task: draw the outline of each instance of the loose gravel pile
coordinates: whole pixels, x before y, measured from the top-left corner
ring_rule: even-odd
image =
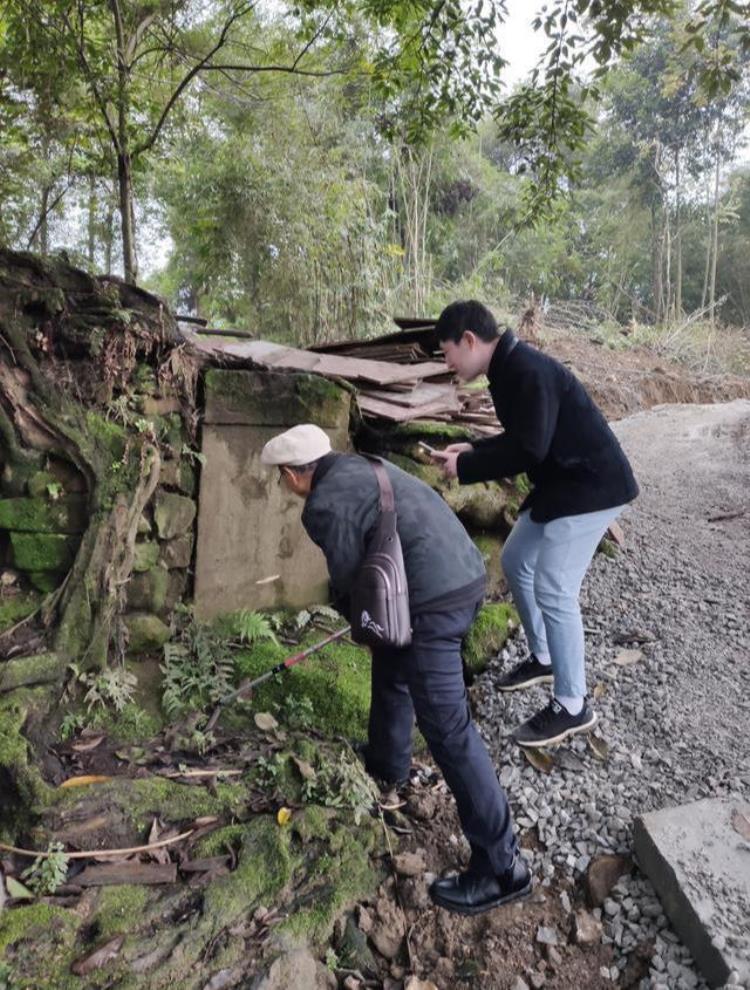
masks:
[[[747,569],[750,558],[750,402],[741,400],[717,406],[663,406],[614,425],[633,464],[643,492],[622,518],[627,546],[613,558],[598,553],[585,582],[581,598],[586,630],[589,691],[600,720],[596,733],[604,745],[579,737],[550,752],[555,762],[549,774],[533,767],[507,734],[549,700],[546,688],[503,694],[495,688],[499,673],[527,655],[522,634],[510,643],[473,690],[477,722],[499,767],[520,831],[540,840],[533,854],[535,872],[545,886],[564,877],[577,882],[593,857],[602,853],[632,853],[632,819],[643,812],[729,794],[745,799],[750,793],[750,580]],[[603,976],[617,983],[637,946],[654,942],[649,975],[640,982],[641,990],[676,990],[706,986],[668,921],[649,881],[637,873],[622,877],[595,915],[603,922],[605,942],[613,945],[615,964]],[[750,953],[749,919],[738,918],[727,936],[741,953]]]

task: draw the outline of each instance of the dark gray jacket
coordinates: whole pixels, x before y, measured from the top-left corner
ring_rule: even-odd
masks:
[[[484,592],[485,570],[482,556],[455,515],[442,498],[426,484],[386,461],[385,465],[394,491],[398,531],[402,546],[412,614],[462,606],[480,600]],[[364,556],[369,536],[379,515],[379,487],[371,464],[360,455],[332,453],[322,458],[314,472],[311,491],[302,514],[302,522],[309,536],[325,553],[335,605],[344,615],[348,615],[348,593]]]

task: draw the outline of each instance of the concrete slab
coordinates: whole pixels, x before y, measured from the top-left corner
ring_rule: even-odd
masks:
[[[750,824],[750,803],[737,797],[701,800],[692,804],[646,814],[635,820],[634,841],[638,862],[655,887],[666,913],[709,984],[714,987],[723,986],[733,971],[739,974],[739,984],[750,986],[750,844],[746,830]]]
[[[202,620],[235,610],[282,606],[298,607],[328,601],[328,577],[324,556],[305,533],[300,520],[303,502],[278,485],[277,472],[260,465],[260,453],[265,442],[282,430],[302,421],[316,422],[328,432],[334,449],[348,450],[349,393],[326,381],[307,375],[273,375],[254,372],[213,370],[207,383],[206,405],[211,414],[203,426],[202,451],[207,460],[201,471],[195,574],[194,603],[196,616]],[[275,575],[274,581],[258,584]]]

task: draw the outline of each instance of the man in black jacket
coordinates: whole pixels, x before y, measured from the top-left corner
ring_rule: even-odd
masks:
[[[578,598],[581,584],[600,539],[624,506],[639,492],[629,462],[603,416],[578,380],[560,363],[517,339],[509,328],[500,334],[491,312],[479,302],[469,301],[450,304],[439,317],[435,330],[449,367],[465,382],[486,374],[502,433],[470,443],[453,444],[435,455],[448,477],[457,477],[461,484],[512,477],[525,472],[533,485],[503,550],[502,564],[527,636],[531,655],[500,682],[500,690],[511,691],[554,681],[554,696],[548,705],[513,732],[520,745],[541,746],[553,744],[577,732],[591,731],[597,719],[586,697],[583,628]]]
[[[422,482],[385,461],[385,467],[392,486],[409,593],[413,643],[407,648],[378,647],[372,650],[372,694],[365,764],[370,774],[391,785],[409,779],[414,716],[456,800],[459,816],[471,849],[470,869],[461,875],[436,880],[430,887],[430,896],[440,906],[462,914],[475,914],[527,895],[531,886],[530,872],[517,849],[507,800],[484,744],[471,719],[462,673],[461,645],[484,595],[485,569],[481,555],[442,498]],[[316,426],[305,423],[273,438],[264,446],[261,462],[279,467],[281,483],[306,501],[301,520],[309,536],[324,551],[335,605],[348,619],[349,593],[379,514],[379,489],[372,465],[362,456],[332,452],[327,435]]]

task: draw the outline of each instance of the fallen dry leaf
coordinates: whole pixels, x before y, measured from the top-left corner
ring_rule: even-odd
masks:
[[[157,842],[161,839],[168,837],[170,830],[165,829],[161,821],[155,817],[152,822],[147,841],[149,845]],[[160,847],[149,851],[148,855],[150,859],[157,863],[163,864],[167,864],[171,862],[169,851],[166,847]],[[172,834],[177,834],[173,830]]]
[[[8,876],[5,881],[8,897],[16,899],[23,899],[34,900],[34,894],[21,882],[12,876]]]
[[[109,782],[112,778],[106,775],[82,775],[84,776],[71,777],[64,781],[59,785],[59,789],[65,789],[86,786],[97,783]]]
[[[71,744],[71,750],[81,753],[90,751],[99,746],[106,737],[106,733],[97,733],[91,735],[83,736],[77,741]]]
[[[125,939],[125,935],[117,935],[102,946],[89,955],[79,960],[74,961],[71,966],[71,970],[75,975],[84,976],[100,968],[119,954]]]
[[[731,816],[731,824],[735,831],[744,839],[750,842],[750,816],[737,808],[733,808]]]
[[[292,755],[292,759],[304,780],[312,780],[316,779],[316,772],[309,762]]]
[[[588,744],[595,757],[604,763],[608,759],[609,747],[605,740],[597,736],[588,734],[587,737]]]
[[[201,816],[196,818],[193,823],[192,827],[197,828],[201,828],[215,823],[219,821],[218,817],[209,815],[207,816]]]
[[[528,747],[524,746],[522,750],[528,762],[538,770],[545,773],[550,773],[555,764],[555,759],[545,750],[533,747]]]
[[[414,976],[411,976],[405,985],[405,990],[438,990],[437,986],[432,981],[426,980],[422,980]]]
[[[617,654],[614,661],[618,666],[629,666],[639,661],[643,656],[642,651],[637,649],[622,649]]]
[[[278,728],[278,721],[269,713],[264,712],[255,714],[254,719],[256,726],[263,731],[271,731]]]
[[[598,682],[595,686],[593,690],[593,695],[594,699],[598,700],[606,694],[607,690],[607,685],[603,682]]]

